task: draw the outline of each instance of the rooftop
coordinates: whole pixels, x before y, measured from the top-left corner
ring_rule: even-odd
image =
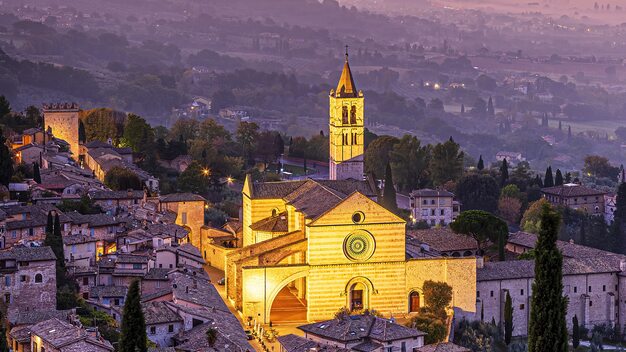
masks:
[[[582,185],[574,184],[567,184],[559,186],[545,188],[541,189],[542,193],[547,194],[564,197],[570,197],[593,196],[601,196],[605,194],[605,192],[593,189]]]
[[[160,197],[160,201],[165,203],[170,202],[182,202],[201,201],[205,202],[206,200],[205,198],[199,195],[191,193],[173,193]]]
[[[440,343],[427,345],[417,349],[417,352],[471,352],[471,350],[454,344],[450,342],[444,342]]]
[[[294,334],[289,334],[282,336],[278,336],[278,340],[285,352],[300,352],[307,351],[315,349],[315,351],[320,352],[349,352],[350,350],[344,348],[338,347],[331,345],[322,345],[319,343]]]
[[[400,325],[387,319],[377,317],[372,315],[363,314],[361,315],[353,315],[315,323],[299,326],[298,328],[306,333],[318,336],[322,338],[344,343],[351,342],[368,338],[374,341],[391,341],[426,335],[423,332]]]
[[[166,323],[184,321],[181,317],[172,310],[166,302],[159,301],[155,302],[142,303],[142,308],[144,315],[146,324],[148,325],[161,324]]]
[[[440,228],[434,228],[419,230],[411,230],[407,231],[407,238],[410,244],[414,240],[422,244],[427,244],[432,249],[439,252],[448,252],[457,251],[474,250],[478,248],[476,240],[468,236],[454,233],[449,227],[442,227]]]
[[[22,261],[26,262],[31,261],[43,261],[56,260],[56,257],[54,253],[51,248],[47,246],[43,247],[15,246],[9,249],[0,251],[0,260],[4,260],[11,259],[18,261]]]
[[[454,197],[454,194],[445,190],[436,190],[425,188],[426,189],[415,190],[410,193],[410,196],[417,197]]]

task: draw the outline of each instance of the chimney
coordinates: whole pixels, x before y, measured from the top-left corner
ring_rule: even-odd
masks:
[[[482,269],[484,266],[484,257],[480,256],[482,257],[476,257],[476,265],[477,269]]]

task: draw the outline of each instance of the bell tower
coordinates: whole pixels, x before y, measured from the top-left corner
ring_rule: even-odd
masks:
[[[362,180],[364,176],[364,99],[362,91],[357,91],[349,65],[348,54],[348,47],[346,47],[345,61],[340,79],[336,89],[330,91],[329,100],[329,113],[330,117],[329,126],[330,151],[329,170],[329,176],[331,180],[338,180],[349,179]]]

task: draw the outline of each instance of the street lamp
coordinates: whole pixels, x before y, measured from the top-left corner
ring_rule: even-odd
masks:
[[[210,174],[210,169],[206,168],[203,168],[202,170],[202,174],[205,176],[209,176]]]

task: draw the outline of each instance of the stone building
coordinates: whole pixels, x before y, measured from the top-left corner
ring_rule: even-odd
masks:
[[[347,351],[400,351],[407,352],[414,351],[418,348],[424,346],[424,337],[426,333],[397,324],[391,320],[377,317],[367,314],[362,315],[344,316],[339,318],[300,326],[297,328],[304,332],[304,337],[295,337],[291,335],[282,336],[278,338],[283,350],[292,351],[307,351],[304,347],[313,342],[309,348],[313,348],[317,345],[322,346],[333,346],[345,349]]]
[[[73,158],[77,160],[80,153],[79,146],[79,112],[80,110],[77,104],[73,103],[62,103],[60,104],[44,104],[43,109],[45,131],[51,131],[53,136],[65,141],[69,144],[69,148]]]
[[[1,298],[7,305],[9,310],[23,311],[56,309],[56,258],[50,247],[26,247],[16,246],[0,252],[0,292]]]
[[[201,229],[204,224],[204,211],[207,204],[205,199],[200,195],[188,193],[177,193],[164,196],[159,199],[159,211],[170,211],[176,214],[176,219],[175,224],[185,227],[188,231],[188,236],[189,242],[199,249],[203,248],[203,242],[201,234]]]
[[[405,221],[375,202],[378,192],[373,180],[362,180],[363,135],[363,97],[356,92],[347,59],[337,92],[331,92],[330,106],[331,170],[330,180],[312,180],[273,182],[254,182],[247,176],[243,185],[242,227],[242,246],[222,255],[226,257],[213,257],[213,251],[208,251],[207,262],[225,261],[226,295],[244,315],[265,324],[271,321],[314,321],[330,319],[341,307],[353,310],[375,309],[385,315],[401,314],[405,315],[419,311],[424,281],[430,280],[446,282],[453,288],[452,305],[457,316],[473,316],[475,309],[475,283],[476,267],[474,258],[407,257]]]
[[[432,226],[439,225],[446,226],[452,222],[460,212],[460,207],[459,203],[454,201],[454,194],[444,190],[422,189],[411,192],[409,196],[412,220],[418,222],[423,221]]]
[[[541,190],[543,197],[556,206],[565,206],[574,209],[583,211],[589,214],[604,216],[605,207],[604,198],[605,192],[589,188],[582,185],[572,183],[554,187],[544,188]]]
[[[159,346],[161,347],[172,346],[174,336],[183,330],[183,319],[171,309],[166,302],[160,301],[143,303],[142,308],[144,314],[146,325],[146,333],[148,338]]]
[[[576,315],[581,326],[591,330],[594,326],[605,324],[618,327],[621,332],[626,324],[626,302],[623,298],[626,294],[626,256],[558,240],[557,246],[563,254],[563,293],[569,300],[566,321],[570,330],[572,326],[572,318]],[[478,317],[482,314],[485,321],[503,321],[505,296],[508,291],[513,304],[513,316],[514,336],[526,336],[528,325],[532,292],[532,284],[534,280],[534,262],[530,260],[514,260],[479,264],[477,271],[477,312],[482,312]],[[520,254],[535,247],[536,235],[521,232],[511,234],[506,250]]]
[[[330,157],[329,168],[330,180],[336,180],[349,179],[362,180],[364,176],[364,97],[362,91],[357,91],[348,61],[348,54],[346,50],[344,67],[336,90],[331,90],[329,96],[330,107],[329,112],[330,117],[329,124]]]
[[[54,318],[49,320],[38,323],[29,328],[32,352],[73,352],[78,351],[101,352],[114,352],[113,346],[99,335],[97,331],[91,332],[69,322]]]

